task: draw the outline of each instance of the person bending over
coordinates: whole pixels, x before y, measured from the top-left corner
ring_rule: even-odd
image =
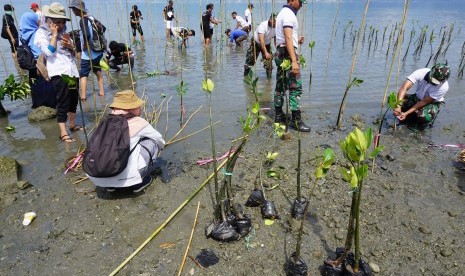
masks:
[[[236,47],[241,47],[242,45],[242,41],[246,40],[248,36],[248,33],[245,31],[241,29],[237,29],[231,30],[232,29],[227,29],[225,32],[225,33],[229,38],[229,46],[232,46],[233,41],[234,42],[236,43]]]
[[[131,49],[130,47],[123,43],[119,43],[115,41],[111,41],[109,45],[109,49],[107,51],[106,57],[109,62],[109,67],[117,71],[119,71],[122,69],[118,66],[124,64],[129,64],[131,68],[132,69],[134,65],[134,53]],[[114,57],[111,59],[112,55]]]
[[[195,31],[193,30],[182,27],[173,27],[171,30],[173,34],[174,37],[178,39],[178,41],[182,42],[181,46],[187,46],[187,43],[189,36],[195,36]]]

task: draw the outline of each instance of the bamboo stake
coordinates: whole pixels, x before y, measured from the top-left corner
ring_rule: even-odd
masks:
[[[173,218],[193,199],[209,182],[213,177],[214,175],[218,173],[218,170],[224,166],[228,159],[226,159],[218,165],[216,171],[210,174],[204,182],[182,203],[152,234],[152,235],[145,240],[128,258],[124,261],[113,271],[108,275],[112,276],[115,275],[145,247],[151,240],[157,236],[160,231],[164,229]]]
[[[200,202],[199,200],[197,207],[196,213],[193,225],[191,233],[186,250],[178,273],[178,276],[180,276],[182,272],[184,266],[188,253],[190,247],[194,232],[196,224],[197,224],[198,213],[199,213]]]
[[[365,23],[366,16],[370,2],[370,0],[367,0],[363,17],[358,34],[357,35],[357,42],[353,57],[351,68],[349,75],[349,79],[348,81],[347,88],[352,83],[352,77],[355,66],[359,44],[361,36],[361,32]],[[346,89],[342,100],[341,103],[337,120],[337,128],[340,129],[341,127],[342,121],[342,117],[344,112],[346,99],[348,94],[348,89]]]
[[[209,126],[203,128],[185,136],[179,138],[174,140],[171,140],[174,138],[172,138],[165,144],[165,148],[167,146],[175,143],[186,139],[207,129],[210,128],[210,124]],[[215,122],[211,125],[215,125],[221,122],[222,121],[218,121],[216,122]]]
[[[335,35],[336,27],[336,23],[340,7],[341,3],[341,0],[339,0],[338,3],[338,5],[336,11],[335,17],[333,23],[332,32],[330,40],[330,44],[329,45],[327,54],[326,59],[326,68],[328,65],[330,55],[330,53],[332,46]]]

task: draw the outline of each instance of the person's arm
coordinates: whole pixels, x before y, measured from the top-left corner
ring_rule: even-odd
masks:
[[[415,84],[407,78],[399,89],[397,93],[397,100],[400,101],[404,100],[405,96],[406,95],[408,90]],[[396,116],[400,116],[401,112],[401,106],[399,105],[393,110],[393,114]]]
[[[399,116],[398,115],[399,120],[403,120],[410,114],[418,110],[419,110],[425,106],[434,102],[435,101],[432,97],[428,96],[425,97],[425,98],[418,102],[411,108],[405,112],[401,112]]]
[[[39,47],[46,57],[53,56],[56,52],[57,40],[57,36],[58,34],[56,25],[52,23],[50,27],[52,34],[51,40],[49,41],[46,34],[40,29],[37,31],[34,40],[34,44]]]
[[[10,29],[9,25],[7,25],[6,28],[6,30],[10,38],[10,40],[13,44],[14,45],[16,41]]]
[[[214,24],[215,24],[221,23],[222,22],[216,19],[212,17],[214,16],[211,16],[209,21]]]
[[[166,23],[167,19],[167,13],[166,6],[163,10],[162,15],[163,13],[163,19]]]
[[[265,59],[271,59],[271,54],[267,52],[265,41],[265,34],[261,33],[258,33],[258,36],[262,52],[264,55]]]
[[[294,46],[292,37],[293,29],[289,27],[287,28],[285,27],[283,31],[284,31],[284,33],[286,48],[289,54],[290,60],[291,58],[292,71],[295,75],[299,74],[300,71]]]

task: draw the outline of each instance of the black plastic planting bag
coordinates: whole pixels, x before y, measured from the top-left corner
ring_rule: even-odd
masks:
[[[262,217],[266,219],[273,219],[278,218],[278,217],[274,203],[271,201],[265,200],[262,205],[261,208]]]
[[[246,215],[244,218],[236,220],[236,229],[238,233],[239,233],[241,237],[244,237],[248,235],[252,229],[252,223],[250,217]]]
[[[303,197],[299,198],[296,198],[293,203],[292,210],[291,208],[291,213],[292,217],[299,220],[303,218],[306,205],[307,205],[307,199]]]
[[[215,240],[223,242],[230,242],[239,240],[241,236],[239,234],[234,227],[233,227],[226,222],[222,222],[222,223],[215,225],[210,234],[210,237],[214,239]]]
[[[296,259],[295,252],[291,254],[290,258],[288,258],[286,270],[286,275],[291,276],[307,276],[308,270],[307,266],[303,259],[301,258],[300,257],[297,261]]]
[[[344,276],[372,276],[372,272],[370,267],[369,266],[364,260],[360,259],[359,262],[359,271],[360,272],[356,273],[353,272],[353,268],[355,264],[355,258],[354,253],[350,252],[347,257],[345,261],[344,270]]]
[[[257,207],[261,205],[265,201],[264,197],[263,192],[262,190],[255,188],[251,193],[245,204],[246,206],[251,207]]]
[[[201,251],[195,258],[196,261],[205,268],[215,264],[219,262],[219,259],[214,252],[210,249],[202,249]]]

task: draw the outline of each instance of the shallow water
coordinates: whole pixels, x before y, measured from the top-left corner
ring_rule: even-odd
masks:
[[[204,106],[187,127],[186,134],[208,125],[208,98],[201,89],[201,82],[206,75],[214,81],[216,90],[212,93],[214,121],[222,120],[215,128],[215,137],[219,144],[219,152],[227,149],[229,140],[239,135],[238,118],[246,114],[246,109],[254,100],[246,85],[242,82],[243,65],[247,48],[230,48],[221,43],[219,36],[222,30],[233,25],[232,20],[223,16],[225,9],[228,16],[234,9],[242,13],[245,4],[228,4],[224,7],[215,6],[214,15],[224,21],[221,25],[215,28],[215,41],[209,49],[203,47],[197,22],[204,5],[199,9],[198,3],[184,2],[176,5],[180,25],[190,27],[197,31],[197,36],[189,39],[188,49],[181,50],[175,41],[166,42],[161,17],[162,3],[146,3],[137,3],[144,14],[145,43],[134,46],[136,53],[134,72],[135,90],[140,94],[146,93],[151,105],[158,106],[164,94],[170,99],[167,137],[171,137],[179,128],[179,98],[175,87],[182,80],[188,84],[188,90],[183,99],[187,117],[200,106]],[[337,7],[336,3],[315,2],[313,6],[309,4],[298,12],[302,28],[306,37],[306,46],[313,39],[316,43],[312,60],[313,84],[309,88],[309,65],[301,71],[304,90],[302,105],[305,120],[311,123],[318,112],[326,115],[328,124],[335,124],[340,102],[348,79],[353,56],[353,50],[348,33],[344,44],[342,38],[343,28],[350,20],[356,30],[363,15],[364,3],[344,1],[339,11],[336,33],[327,65],[326,61],[333,22]],[[15,102],[4,101],[5,107],[13,112],[8,119],[0,119],[1,155],[9,155],[26,162],[24,173],[38,180],[37,185],[46,185],[48,171],[43,168],[55,167],[76,151],[76,146],[85,141],[82,133],[75,135],[79,142],[71,145],[60,143],[54,122],[30,123],[26,120],[30,105],[30,100]],[[370,122],[378,116],[392,57],[391,53],[386,57],[387,37],[393,25],[401,20],[404,1],[372,1],[366,20],[367,30],[371,25],[379,30],[379,43],[377,49],[368,52],[368,41],[360,46],[353,76],[364,80],[360,87],[351,87],[347,103],[345,118],[358,113]],[[439,40],[438,30],[454,22],[455,26],[451,45],[445,57],[439,60],[447,60],[451,66],[450,90],[446,97],[446,104],[441,111],[434,128],[425,133],[425,138],[438,143],[452,143],[461,141],[449,141],[443,127],[453,129],[457,125],[463,126],[464,111],[461,107],[462,92],[465,88],[464,79],[458,79],[457,74],[464,35],[461,28],[465,23],[460,11],[461,2],[448,1],[439,7],[432,1],[412,1],[409,8],[402,57],[404,53],[413,24],[418,37],[421,27],[426,24],[437,34],[432,47],[436,51]],[[92,1],[87,8],[107,26],[110,40],[128,41],[126,4],[112,1]],[[86,123],[92,125],[96,114],[112,101],[112,95],[120,89],[130,89],[132,81],[126,69],[119,73],[111,73],[111,78],[105,77],[105,96],[92,99],[92,85],[88,85],[88,101],[83,103]],[[189,158],[189,153],[197,150],[208,151],[210,135],[207,130],[184,142],[173,146],[165,151],[166,159],[174,161]],[[429,56],[429,46],[426,42],[420,58],[412,56],[412,45],[406,61],[400,67],[394,66],[388,91],[394,91],[412,71],[425,65]],[[260,101],[263,107],[272,107],[274,78],[268,83],[262,65],[259,61],[256,67],[259,80]],[[0,67],[0,76],[16,73],[9,54],[6,41],[2,39],[0,43],[6,65]],[[262,10],[255,8],[254,20],[258,22],[271,11],[271,3],[264,3]],[[15,1],[17,18],[27,9],[28,1]],[[144,79],[145,72],[168,71],[170,74]],[[161,133],[165,133],[167,118],[163,115],[157,126]],[[310,65],[310,52],[305,45],[301,50]],[[381,45],[382,30],[387,26],[386,41]],[[8,125],[16,126],[16,132],[7,132],[3,129]]]

